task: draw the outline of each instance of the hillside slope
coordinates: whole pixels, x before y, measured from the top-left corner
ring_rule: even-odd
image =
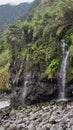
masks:
[[[16,6],[12,6],[8,4],[4,5],[0,5],[0,31],[1,33],[4,29],[5,31],[5,28],[9,25],[7,24],[11,24],[11,23],[22,15],[27,13],[28,12],[31,5],[31,3],[23,3],[21,4],[20,4]]]

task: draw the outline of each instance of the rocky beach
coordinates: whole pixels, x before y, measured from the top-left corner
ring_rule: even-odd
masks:
[[[64,102],[56,104],[53,102],[50,103],[46,102],[47,103],[43,103],[31,106],[27,106],[27,107],[20,110],[14,110],[13,108],[9,110],[9,108],[7,108],[0,110],[0,130],[73,130],[73,102]]]

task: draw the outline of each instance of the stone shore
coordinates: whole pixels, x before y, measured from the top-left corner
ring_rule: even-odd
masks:
[[[52,104],[48,103],[43,103],[31,106],[26,106],[28,107],[21,109],[23,110],[13,110],[15,109],[10,110],[10,111],[9,115],[5,113],[2,117],[0,112],[0,130],[73,130],[73,102],[69,102],[67,103],[61,103],[57,104],[51,103]]]

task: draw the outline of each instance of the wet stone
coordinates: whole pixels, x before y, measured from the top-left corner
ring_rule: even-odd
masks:
[[[71,127],[72,129],[73,130],[73,126]]]
[[[4,127],[0,127],[0,130],[4,130]]]
[[[28,130],[36,130],[36,129],[35,125],[31,124],[28,126]]]
[[[50,129],[52,125],[50,124],[46,124],[46,126],[47,130],[49,130]]]
[[[53,126],[49,129],[52,130],[57,130],[57,127],[55,125],[51,125]]]

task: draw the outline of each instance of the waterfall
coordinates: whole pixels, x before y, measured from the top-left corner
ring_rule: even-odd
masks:
[[[29,54],[27,54],[26,61],[26,66],[25,79],[23,87],[22,96],[22,97],[24,100],[27,94],[29,83],[30,78],[31,76],[31,72],[29,70]],[[23,103],[24,105],[24,102]]]
[[[62,100],[62,101],[66,101],[67,100],[66,93],[66,87],[65,89],[66,85],[66,81],[67,71],[67,63],[69,55],[69,52],[67,44],[66,44],[64,39],[62,39],[61,42],[62,58],[62,60],[60,68],[58,81],[59,83],[59,98],[58,96],[59,101]]]
[[[29,54],[27,54],[26,61],[26,75],[25,80],[26,78],[25,84],[26,86],[26,83],[31,76],[31,72],[29,70],[29,61],[30,63],[29,58]]]

